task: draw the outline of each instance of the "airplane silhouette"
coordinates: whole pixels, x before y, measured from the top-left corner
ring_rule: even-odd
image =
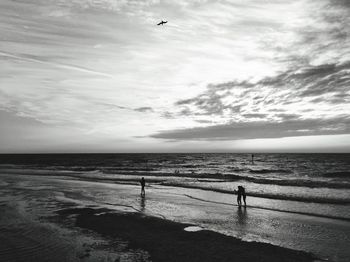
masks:
[[[158,26],[161,25],[165,24],[169,21],[163,21],[163,20],[157,24]]]

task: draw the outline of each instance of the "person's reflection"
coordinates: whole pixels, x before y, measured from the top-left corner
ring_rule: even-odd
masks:
[[[237,221],[239,225],[244,226],[246,225],[247,221],[247,211],[246,207],[243,207],[239,206],[237,210]]]
[[[145,211],[146,199],[145,197],[141,197],[140,200],[140,211],[143,213]]]

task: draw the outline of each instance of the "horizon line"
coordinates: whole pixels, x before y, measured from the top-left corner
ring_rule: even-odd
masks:
[[[46,154],[50,155],[77,154],[350,154],[350,152],[301,152],[297,151],[293,152],[286,152],[282,151],[280,152],[253,152],[255,151],[247,152],[211,152],[207,151],[205,152],[23,152],[1,153],[0,151],[0,155],[39,155]]]

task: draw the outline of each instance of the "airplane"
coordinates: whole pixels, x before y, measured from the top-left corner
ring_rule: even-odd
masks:
[[[157,24],[158,26],[161,25],[165,24],[169,21],[163,21],[163,20]]]

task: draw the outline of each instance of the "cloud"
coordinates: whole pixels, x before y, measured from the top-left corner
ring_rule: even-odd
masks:
[[[258,118],[263,119],[267,117],[267,114],[253,113],[249,113],[251,114],[242,114],[243,117],[248,118]]]
[[[301,136],[328,135],[341,134],[348,134],[350,131],[350,117],[348,116],[341,117],[330,119],[325,119],[287,120],[289,121],[271,123],[266,121],[258,121],[242,123],[237,122],[224,125],[220,125],[174,130],[160,132],[151,136],[154,138],[172,140],[231,140],[250,139],[273,138],[277,138]]]
[[[0,62],[1,68],[0,109],[50,125],[47,134],[54,138],[57,133],[54,129],[55,125],[79,130],[104,137],[130,138],[139,137],[148,138],[149,145],[162,141],[148,137],[160,130],[189,130],[201,132],[202,128],[226,127],[234,123],[243,127],[254,124],[275,126],[285,136],[284,123],[289,123],[290,129],[296,130],[298,120],[304,123],[300,130],[311,130],[315,120],[339,119],[339,125],[345,124],[343,116],[349,112],[350,95],[349,91],[350,35],[350,18],[348,1],[334,0],[262,1],[258,0],[240,1],[210,1],[106,0],[1,0],[0,4],[1,44]],[[161,19],[170,21],[165,27],[159,27],[155,24]],[[338,132],[338,127],[329,127],[328,132]],[[140,112],[147,113],[147,122],[143,116]],[[26,124],[22,118],[24,129]]]
[[[342,134],[349,134],[349,118],[348,118],[350,98],[350,62],[341,64],[330,64],[315,66],[309,66],[283,72],[273,77],[267,77],[256,82],[242,81],[234,81],[215,85],[213,84],[207,86],[206,90],[194,97],[180,100],[175,102],[176,110],[171,113],[172,117],[190,118],[203,125],[199,127],[178,129],[161,132],[150,136],[156,138],[185,140],[189,139],[226,140],[300,136]]]
[[[13,58],[17,60],[19,60],[37,63],[43,64],[68,70],[72,70],[85,73],[88,74],[92,74],[98,76],[108,77],[112,78],[113,76],[109,74],[102,72],[95,71],[91,69],[86,68],[73,65],[58,63],[48,61],[44,59],[40,59],[39,57],[24,55],[18,55],[0,51],[0,57],[4,57]]]
[[[266,118],[272,120],[277,120],[281,118],[294,118],[298,116],[309,118],[321,113],[325,116],[334,116],[338,114],[343,114],[348,105],[350,92],[349,88],[350,84],[350,63],[338,64],[311,66],[286,71],[273,77],[268,77],[256,82],[240,81],[236,81],[214,85],[208,85],[205,91],[192,98],[184,99],[174,102],[177,109],[173,114],[180,116],[190,116],[194,117],[202,115],[207,115],[213,117],[222,118],[222,121],[227,121],[227,117],[236,119],[240,121],[244,121],[250,118]],[[276,114],[278,112],[285,114]],[[333,107],[336,103],[337,107]]]
[[[153,109],[150,107],[138,107],[140,108],[136,108],[133,110],[140,112],[153,112]]]

